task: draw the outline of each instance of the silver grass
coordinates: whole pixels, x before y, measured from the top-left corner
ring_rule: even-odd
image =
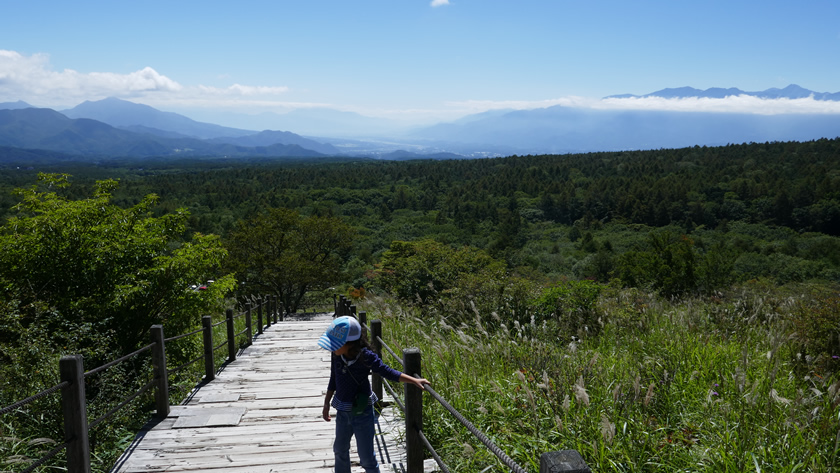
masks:
[[[602,436],[607,444],[612,444],[613,439],[615,435],[615,424],[610,422],[606,415],[602,413],[601,418],[601,424],[600,422]]]

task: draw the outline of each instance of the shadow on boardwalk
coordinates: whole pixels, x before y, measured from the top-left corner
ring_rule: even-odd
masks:
[[[332,442],[334,437],[334,423],[321,420],[324,395],[329,377],[329,354],[317,346],[317,340],[332,319],[331,315],[309,314],[301,317],[293,316],[269,328],[232,362],[228,364],[217,374],[216,379],[197,388],[184,405],[174,406],[166,419],[149,423],[136,437],[112,471],[118,473],[193,471],[231,472],[333,472]],[[399,444],[401,421],[391,408],[386,408],[379,420],[377,443],[382,471],[402,471],[404,448]],[[358,461],[354,445],[351,459]]]

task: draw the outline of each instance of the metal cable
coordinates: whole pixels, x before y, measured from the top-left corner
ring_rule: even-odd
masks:
[[[156,344],[152,343],[134,352],[124,356],[118,359],[84,373],[85,377],[98,373],[107,369],[140,353],[144,351],[148,350]]]
[[[120,409],[125,406],[138,397],[147,391],[156,384],[154,380],[148,383],[133,395],[131,396],[121,403],[107,412],[103,415],[89,424],[89,430],[94,428],[103,421],[115,413]]]
[[[189,333],[183,334],[164,339],[164,342],[168,342],[173,341],[193,335],[197,334],[203,331],[203,328],[201,328]]]
[[[70,442],[68,441],[56,447],[40,459],[25,469],[20,473],[30,473],[37,468],[41,466],[58,453],[69,445]]]
[[[168,369],[167,372],[168,375],[179,371],[200,360],[204,358],[203,354],[194,359],[185,363],[185,364],[173,369]]]
[[[211,327],[215,328],[216,327],[225,323],[226,323],[226,319],[222,320],[221,321],[211,325]]]
[[[433,458],[444,473],[451,473],[447,466],[439,456],[421,429],[417,428],[417,431],[421,440],[431,454]]]
[[[527,473],[527,471],[517,464],[511,459],[485,435],[481,432],[461,414],[456,410],[437,393],[433,390],[429,384],[425,384],[425,390],[431,395],[458,420],[493,453],[515,473]]]
[[[51,394],[59,390],[70,386],[70,384],[67,380],[63,382],[50,388],[25,399],[17,402],[4,408],[0,409],[0,415],[2,415],[12,411],[22,406],[41,398]]]
[[[226,339],[225,341],[214,347],[212,351],[214,351],[214,352],[227,345],[228,343]]]
[[[396,354],[382,339],[382,338],[377,336],[376,339],[382,346],[388,352],[397,360],[401,363],[400,364],[404,366],[404,361],[398,356]]]

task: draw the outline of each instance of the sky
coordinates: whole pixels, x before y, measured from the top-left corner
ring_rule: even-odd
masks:
[[[719,100],[603,99],[614,94],[645,94],[669,87],[736,87],[749,92],[794,84],[819,92],[840,92],[840,0],[687,1],[603,0],[366,0],[112,1],[0,0],[0,102],[24,101],[39,107],[70,108],[86,100],[116,97],[195,117],[210,111],[241,114],[282,113],[297,109],[332,109],[409,123],[430,123],[495,109],[526,109],[560,105],[581,107],[743,111],[762,113],[803,112],[840,113],[840,104],[807,99],[780,101],[740,98]]]

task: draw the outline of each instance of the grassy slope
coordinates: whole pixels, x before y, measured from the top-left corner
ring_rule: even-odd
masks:
[[[710,299],[669,302],[639,291],[608,289],[599,302],[604,327],[598,338],[585,338],[578,344],[559,338],[552,325],[532,326],[501,324],[498,330],[484,331],[493,315],[478,314],[467,323],[457,324],[410,313],[380,300],[369,300],[368,316],[383,319],[386,342],[396,349],[417,345],[423,353],[423,375],[431,380],[435,389],[528,471],[539,471],[539,456],[547,450],[578,449],[593,471],[826,471],[840,467],[838,444],[840,440],[840,378],[836,359],[802,361],[793,325],[809,302],[802,292],[768,294],[763,287],[745,287]],[[428,395],[424,429],[452,471],[505,471],[496,459]]]

